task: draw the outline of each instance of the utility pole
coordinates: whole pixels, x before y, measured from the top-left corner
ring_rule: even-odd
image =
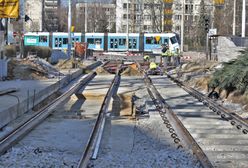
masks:
[[[85,3],[85,34],[87,31],[87,14],[88,6],[86,5],[88,5],[86,0]]]
[[[184,24],[185,10],[185,0],[183,0],[182,5],[182,13],[181,17],[182,15],[181,22],[181,52],[183,52],[184,40]]]
[[[129,49],[129,0],[127,0],[127,43],[126,41],[127,47],[127,52]]]
[[[87,33],[87,18],[88,12],[87,14],[88,10],[88,5],[87,0],[85,0],[85,33]],[[85,45],[84,59],[86,60],[87,54],[87,41],[84,42],[86,42]]]
[[[72,41],[71,36],[71,0],[68,0],[68,52],[67,50],[68,58],[72,57],[71,56],[71,45]]]
[[[243,0],[242,14],[242,37],[245,37],[245,33],[246,19],[246,0]]]
[[[236,31],[236,0],[234,0],[234,3],[233,8],[234,6],[233,13],[233,34],[235,37]]]

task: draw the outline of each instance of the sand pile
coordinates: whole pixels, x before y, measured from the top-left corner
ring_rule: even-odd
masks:
[[[121,74],[121,75],[126,76],[138,76],[142,75],[139,71],[137,66],[135,65],[137,64],[132,64],[128,66]]]
[[[98,67],[96,70],[96,72],[98,75],[102,75],[111,74],[109,72],[102,67]]]

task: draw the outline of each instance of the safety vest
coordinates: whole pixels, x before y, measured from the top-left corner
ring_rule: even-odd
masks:
[[[171,51],[169,49],[164,53],[162,53],[162,57],[172,56],[173,55]]]
[[[144,58],[144,60],[149,60],[150,56],[149,58],[149,55],[145,55]]]
[[[151,62],[149,67],[151,68],[149,69],[156,69],[157,67],[156,63],[155,62]]]

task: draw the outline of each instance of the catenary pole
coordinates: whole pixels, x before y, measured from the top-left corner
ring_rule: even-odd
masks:
[[[127,52],[129,49],[129,0],[127,2],[127,43],[126,41],[127,47]]]
[[[71,0],[68,0],[68,51],[67,49],[68,53],[67,51],[68,57],[69,59],[71,56],[71,45],[72,41],[71,36]]]
[[[185,8],[185,0],[183,0],[182,5],[182,13],[181,17],[182,15],[181,20],[181,52],[183,52],[184,40],[184,22]]]

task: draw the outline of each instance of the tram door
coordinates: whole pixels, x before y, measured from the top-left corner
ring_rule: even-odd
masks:
[[[115,49],[119,48],[118,47],[118,39],[114,38],[115,39],[110,39],[110,48]]]
[[[129,40],[129,49],[136,49],[137,47],[137,40],[133,38],[132,38],[130,39]]]
[[[55,38],[55,47],[62,47],[62,38]]]

